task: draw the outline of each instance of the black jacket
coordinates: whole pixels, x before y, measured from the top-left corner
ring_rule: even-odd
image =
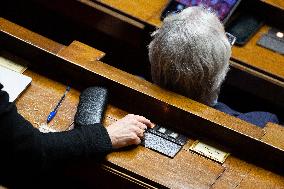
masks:
[[[0,184],[5,185],[5,182],[12,182],[15,184],[19,178],[31,172],[38,174],[55,166],[76,162],[79,160],[101,157],[111,151],[112,147],[110,138],[105,128],[101,124],[89,125],[76,125],[74,130],[55,133],[42,133],[37,129],[35,128],[17,112],[17,109],[14,103],[9,103],[9,96],[5,91],[1,91],[3,87],[0,83],[0,148],[1,152],[0,157]]]

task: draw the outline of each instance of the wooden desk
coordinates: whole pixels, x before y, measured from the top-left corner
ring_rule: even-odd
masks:
[[[131,1],[117,0],[119,1],[107,0],[99,0],[97,1],[101,3],[104,5],[112,8],[132,17],[133,17],[143,22],[151,25],[157,27],[161,26],[162,23],[160,19],[160,16],[163,10],[168,2],[168,0],[147,0]],[[81,0],[79,1],[90,6],[95,6],[95,3],[92,2],[88,0]]]
[[[251,186],[259,186],[265,188],[279,188],[284,187],[283,177],[232,156],[229,157],[223,165],[219,164],[188,151],[188,147],[194,140],[189,140],[188,144],[182,150],[173,160],[155,152],[140,146],[129,151],[115,152],[106,156],[106,161],[101,167],[105,171],[118,176],[122,180],[126,179],[133,183],[122,187],[133,188],[132,184],[134,183],[141,187],[152,188],[165,186],[171,188],[186,188],[190,187],[199,188],[207,188],[211,186],[213,188],[239,188]],[[46,114],[50,109],[50,104],[55,104],[57,100],[62,94],[65,88],[63,84],[27,70],[25,74],[33,78],[32,84],[16,103],[20,113],[37,127],[41,123],[45,122]],[[72,89],[62,105],[62,107],[55,118],[49,126],[59,131],[67,130],[72,121],[75,114],[75,108],[78,102],[80,91]],[[127,113],[109,104],[103,124],[108,125],[115,120],[124,116]],[[83,179],[89,179],[93,180],[93,186],[109,186],[105,182],[100,183],[93,173],[95,170],[95,166],[82,168],[81,176]],[[44,102],[43,97],[51,100]],[[147,178],[138,178],[142,176]]]
[[[83,176],[96,181],[89,181],[93,187],[118,187],[122,182],[127,184],[123,188],[243,188],[253,187],[264,188],[284,188],[284,177],[260,167],[256,164],[247,162],[256,158],[262,162],[261,166],[270,165],[278,166],[284,170],[283,159],[284,155],[283,142],[283,129],[277,125],[270,125],[263,130],[250,124],[174,93],[166,91],[146,81],[105,64],[97,60],[97,50],[76,41],[67,47],[45,38],[10,22],[4,19],[0,19],[1,27],[1,48],[17,54],[26,59],[30,60],[30,69],[24,73],[33,78],[32,84],[17,101],[18,111],[36,127],[45,120],[47,113],[51,109],[50,105],[55,103],[64,90],[67,82],[72,82],[72,88],[58,113],[51,123],[52,127],[59,131],[67,129],[72,122],[81,89],[91,85],[102,84],[108,87],[111,95],[104,122],[105,126],[122,117],[129,112],[144,115],[155,122],[172,128],[184,133],[189,136],[188,142],[178,154],[172,159],[141,146],[126,151],[114,152],[108,155],[100,168],[103,174],[96,174],[93,166],[83,167]],[[193,141],[204,137],[229,147],[232,153],[223,165],[189,151],[189,147]],[[106,176],[116,178],[118,182],[107,182],[102,178]],[[245,153],[247,156],[242,156],[246,161],[239,158],[239,153]],[[45,46],[46,39],[50,42],[50,47]],[[49,73],[51,66],[53,71]]]

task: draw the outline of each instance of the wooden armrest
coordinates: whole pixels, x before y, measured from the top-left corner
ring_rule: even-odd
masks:
[[[61,49],[65,47],[65,46],[61,44],[42,36],[38,34],[20,26],[1,17],[0,18],[0,30],[10,35],[14,36],[19,39],[35,45],[43,49],[52,53],[57,54]]]
[[[264,128],[265,133],[263,137],[260,139],[263,141],[271,144],[281,149],[284,149],[284,126],[282,126],[277,124],[271,123],[267,123],[267,124]]]
[[[105,55],[105,53],[101,51],[86,45],[78,41],[73,41],[68,47],[61,49],[62,50],[58,52],[58,56],[59,55],[68,59],[68,60],[78,62],[76,61],[83,62],[88,61],[92,62],[97,61],[104,57]]]

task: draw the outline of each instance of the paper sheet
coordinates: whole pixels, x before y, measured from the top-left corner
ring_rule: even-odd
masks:
[[[15,101],[20,94],[24,91],[31,82],[33,80],[29,77],[11,70],[6,68],[2,66],[0,66],[0,82],[4,87],[2,90],[6,91],[9,95],[9,101],[11,102]]]

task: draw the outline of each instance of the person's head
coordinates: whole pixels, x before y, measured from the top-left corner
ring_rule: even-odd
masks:
[[[218,98],[219,90],[229,68],[229,59],[231,55],[231,49],[230,44],[227,38],[222,24],[215,14],[201,7],[189,7],[179,13],[171,15],[165,18],[162,27],[153,33],[153,39],[149,45],[149,58],[151,65],[151,73],[153,82],[168,89],[184,95],[199,102],[212,106]]]

